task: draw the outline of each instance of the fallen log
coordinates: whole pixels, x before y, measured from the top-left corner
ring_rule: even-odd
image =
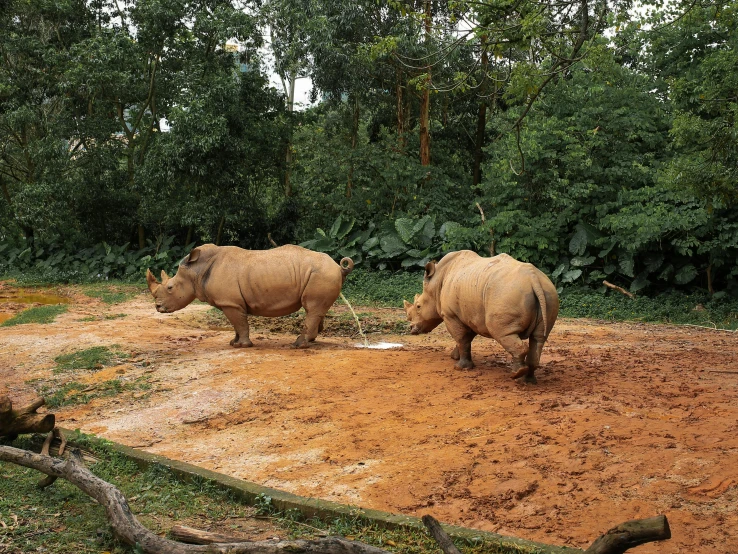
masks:
[[[452,541],[442,528],[440,524],[436,519],[429,515],[422,516],[422,521],[432,536],[436,541],[441,549],[446,554],[461,554]]]
[[[259,541],[198,545],[186,544],[160,537],[143,526],[132,513],[125,497],[116,487],[92,474],[82,463],[81,454],[78,449],[73,449],[67,459],[56,458],[8,446],[0,446],[0,460],[13,463],[34,469],[53,477],[65,479],[96,500],[105,510],[115,536],[121,541],[138,548],[146,554],[187,554],[191,553],[228,554],[293,554],[297,552],[308,554],[389,554],[385,551],[372,546],[338,537],[330,537],[313,540],[271,541]]]
[[[46,433],[52,431],[55,425],[55,418],[54,414],[41,414],[35,413],[37,409],[45,404],[44,398],[39,398],[29,405],[18,409],[13,409],[11,400],[6,396],[0,396],[0,437],[8,437],[12,439],[16,438],[19,434],[30,433]]]
[[[614,527],[595,540],[584,554],[622,554],[631,548],[650,542],[671,539],[670,528],[666,516],[660,515],[655,517],[628,521]]]

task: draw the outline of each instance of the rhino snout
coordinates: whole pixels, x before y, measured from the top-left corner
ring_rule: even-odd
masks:
[[[418,325],[413,325],[410,330],[410,333],[413,335],[417,335],[421,333],[420,329]]]

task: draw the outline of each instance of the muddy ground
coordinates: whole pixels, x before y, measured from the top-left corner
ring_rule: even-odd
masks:
[[[324,335],[308,351],[291,349],[298,317],[261,321],[252,327],[253,349],[231,349],[232,332],[206,305],[198,304],[170,316],[154,312],[152,299],[143,292],[125,303],[110,306],[79,293],[79,289],[60,289],[74,299],[68,311],[51,324],[0,327],[0,391],[19,401],[31,398],[41,386],[52,392],[70,381],[82,382],[92,401],[55,410],[60,424],[267,486],[359,506],[419,516],[429,512],[442,521],[548,543],[584,547],[599,534],[621,521],[665,513],[671,524],[673,539],[637,549],[643,553],[738,552],[738,335],[698,328],[559,319],[544,352],[537,386],[511,381],[506,353],[493,340],[477,338],[474,344],[475,370],[457,371],[449,357],[453,342],[442,327],[423,337],[405,335],[402,310],[358,308],[371,331],[370,340],[404,343],[396,350],[356,350],[350,316],[343,307],[334,307]],[[113,365],[86,371],[54,372],[56,355],[100,345],[113,346],[128,354]],[[111,396],[94,398],[113,379],[127,385]]]

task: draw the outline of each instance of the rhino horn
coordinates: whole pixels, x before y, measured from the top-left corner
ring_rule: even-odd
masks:
[[[155,290],[159,285],[155,277],[150,270],[151,269],[147,269],[146,280],[147,278],[148,287],[152,294],[153,294]]]
[[[166,284],[166,282],[170,279],[169,277],[163,269],[161,272],[161,275],[162,285]]]
[[[413,302],[417,302],[417,301],[420,296],[420,294],[416,294],[414,297],[414,298]]]

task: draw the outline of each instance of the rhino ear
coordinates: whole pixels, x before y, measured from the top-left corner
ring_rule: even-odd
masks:
[[[151,272],[150,269],[147,269],[146,280],[147,278],[148,287],[151,293],[153,294],[156,289],[159,285],[155,277]]]
[[[412,304],[407,301],[403,299],[403,305],[405,310],[407,311],[408,308],[412,306]]]
[[[189,254],[188,263],[192,263],[196,261],[200,257],[200,253],[201,253],[199,246],[198,248],[194,248]]]
[[[434,275],[436,266],[435,262],[428,262],[425,266],[425,279],[429,279]]]
[[[166,282],[170,279],[169,277],[163,269],[161,272],[161,277],[162,285],[166,284]]]

